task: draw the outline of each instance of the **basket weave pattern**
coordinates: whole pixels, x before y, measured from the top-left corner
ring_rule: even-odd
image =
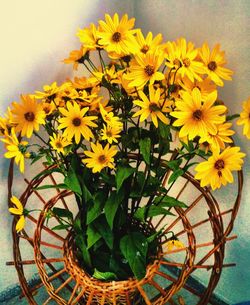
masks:
[[[124,281],[102,282],[92,278],[80,268],[73,254],[71,235],[67,233],[64,237],[45,226],[45,215],[52,207],[61,202],[67,208],[66,199],[74,195],[68,190],[57,190],[57,194],[49,199],[45,198],[34,189],[48,179],[56,184],[56,180],[52,175],[47,173],[32,181],[27,181],[27,187],[20,198],[24,205],[27,204],[31,195],[36,195],[42,205],[42,210],[37,219],[29,215],[26,222],[30,221],[37,226],[32,237],[24,230],[21,236],[15,232],[15,219],[13,222],[14,262],[8,262],[15,265],[24,296],[28,299],[29,304],[37,304],[33,293],[37,294],[44,285],[48,293],[48,299],[42,304],[47,305],[53,300],[60,304],[87,304],[134,305],[145,304],[149,305],[180,304],[185,304],[185,300],[177,292],[183,287],[187,292],[197,297],[197,304],[204,305],[208,303],[221,275],[222,268],[235,264],[223,264],[226,242],[235,238],[235,236],[229,236],[233,228],[233,224],[239,207],[241,197],[243,181],[242,171],[238,173],[238,195],[233,205],[226,211],[221,211],[218,203],[208,189],[200,187],[198,182],[187,172],[183,177],[185,183],[181,187],[176,197],[177,198],[184,194],[187,185],[191,185],[199,194],[195,200],[189,203],[187,209],[175,208],[176,217],[169,222],[165,232],[170,231],[180,222],[183,230],[176,232],[177,236],[185,236],[187,241],[186,248],[170,251],[166,251],[165,247],[166,239],[162,238],[161,243],[161,250],[153,264],[148,267],[146,277],[139,281],[132,279]],[[201,294],[187,283],[189,276],[198,269],[204,271],[204,276],[208,276],[208,283],[206,288]],[[28,287],[25,271],[25,265],[36,264],[42,282],[33,287]],[[199,245],[196,241],[196,228],[209,223],[213,238]],[[194,208],[199,205],[202,199],[206,204],[208,218],[193,223],[190,217]],[[27,241],[34,248],[34,255],[31,260],[23,260],[20,239]],[[47,257],[44,251],[44,247],[52,248],[60,254],[55,257]],[[11,164],[9,174],[9,199],[12,193],[13,175],[13,164]],[[158,293],[151,297],[145,286],[153,287]],[[174,259],[175,253],[182,253],[183,257],[181,262]],[[43,240],[43,231],[51,236],[51,241]],[[169,268],[179,268],[176,276],[169,272]],[[199,254],[200,249],[208,249],[201,259]],[[156,227],[166,220],[162,218],[152,226]],[[224,215],[231,216],[225,227]],[[159,277],[166,282],[166,287],[157,281]],[[59,241],[60,245],[52,243],[52,239]],[[60,282],[59,287],[54,284],[55,280]],[[213,263],[207,264],[208,259],[213,259]],[[63,293],[67,291],[67,297]]]

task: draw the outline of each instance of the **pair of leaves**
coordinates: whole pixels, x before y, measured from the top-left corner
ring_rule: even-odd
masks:
[[[106,219],[112,231],[113,227],[113,224],[115,216],[119,207],[123,200],[125,195],[124,193],[124,189],[123,188],[119,190],[119,192],[112,191],[110,195],[105,204],[104,210]]]

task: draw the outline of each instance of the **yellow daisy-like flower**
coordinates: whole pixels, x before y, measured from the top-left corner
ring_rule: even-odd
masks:
[[[149,51],[155,51],[155,49],[159,47],[163,39],[162,34],[160,34],[156,35],[153,39],[153,35],[152,32],[149,32],[145,38],[140,29],[139,29],[136,34],[136,40],[138,44],[138,51],[144,54],[145,54]]]
[[[79,29],[76,35],[78,36],[80,40],[83,45],[84,49],[89,50],[94,50],[101,47],[99,43],[98,30],[95,25],[96,24],[91,23],[89,27],[90,28]]]
[[[232,123],[225,123],[217,126],[217,130],[216,134],[212,134],[208,133],[207,136],[203,137],[200,138],[199,142],[202,143],[207,142],[211,151],[218,150],[224,150],[225,148],[225,143],[231,143],[233,142],[231,138],[230,138],[235,132],[232,130],[230,130]]]
[[[240,118],[237,121],[237,125],[244,125],[243,130],[243,135],[245,135],[249,140],[250,138],[250,98],[249,96],[248,100],[243,102],[243,110],[240,114]]]
[[[216,85],[212,82],[210,78],[208,77],[203,80],[199,81],[195,80],[192,82],[189,78],[185,77],[179,83],[179,84],[183,89],[187,91],[191,94],[192,90],[195,88],[199,89],[200,90],[202,99],[206,98],[208,94],[209,94],[216,90]]]
[[[117,126],[117,128],[122,128],[123,124],[120,121],[119,117],[114,116],[114,114],[113,112],[109,112],[106,110],[104,108],[102,104],[99,104],[100,108],[100,112],[102,117],[106,124],[113,126]]]
[[[24,162],[25,158],[29,158],[30,154],[27,151],[27,147],[28,143],[27,141],[23,141],[19,142],[15,133],[14,128],[12,128],[11,131],[11,137],[10,135],[6,135],[6,137],[0,140],[5,143],[7,151],[4,155],[7,158],[14,158],[16,164],[19,165],[20,171],[22,173],[24,173]]]
[[[35,91],[35,98],[40,99],[46,99],[53,100],[56,96],[57,94],[61,89],[62,88],[57,86],[57,82],[53,82],[51,85],[44,85],[43,88],[44,91]]]
[[[46,115],[47,116],[52,114],[54,110],[55,112],[56,108],[56,107],[54,103],[52,102],[42,102],[42,108]]]
[[[133,117],[140,116],[140,122],[142,122],[146,120],[149,116],[151,117],[152,121],[156,128],[158,127],[158,119],[162,121],[163,123],[168,124],[169,124],[169,119],[163,114],[170,111],[170,109],[166,107],[169,106],[173,103],[169,101],[165,101],[160,97],[161,93],[161,89],[159,88],[155,90],[153,86],[149,86],[149,98],[147,97],[143,91],[139,91],[139,95],[141,99],[142,100],[137,100],[133,101],[133,103],[141,108],[141,109],[134,114]]]
[[[117,150],[115,146],[109,146],[109,144],[108,144],[103,148],[101,144],[97,142],[96,144],[92,143],[91,142],[91,147],[92,151],[84,151],[85,155],[89,158],[86,158],[82,159],[82,162],[85,163],[88,168],[92,168],[93,173],[100,172],[103,168],[108,167],[112,169],[114,168],[114,158],[112,158],[116,155],[117,151]]]
[[[136,52],[136,43],[134,35],[136,31],[131,29],[134,27],[135,18],[129,19],[126,13],[119,22],[119,17],[117,13],[115,13],[112,19],[110,15],[105,14],[105,21],[99,21],[100,30],[97,35],[99,39],[98,43],[103,46],[109,52],[114,52],[118,54],[124,53],[127,54]]]
[[[5,136],[9,134],[11,130],[12,127],[14,127],[12,123],[13,119],[13,116],[10,107],[8,107],[7,111],[4,115],[4,117],[0,117],[0,136]]]
[[[59,108],[59,109],[61,113],[64,117],[60,118],[59,120],[59,124],[58,129],[64,129],[63,135],[69,142],[74,136],[77,145],[80,141],[82,136],[87,140],[94,137],[92,132],[90,128],[88,127],[97,127],[97,125],[93,122],[92,121],[98,118],[95,116],[85,116],[89,108],[87,107],[80,109],[80,107],[76,102],[72,103],[68,101],[66,105],[67,109],[63,108]]]
[[[117,138],[121,137],[120,136],[120,133],[122,129],[121,130],[120,126],[103,125],[103,129],[101,131],[101,139],[103,140],[107,140],[109,144],[112,144],[112,142],[118,143]]]
[[[174,237],[175,238],[172,238],[166,242],[165,246],[166,246],[167,251],[172,251],[172,250],[185,248],[185,246],[181,241]]]
[[[196,60],[198,52],[198,49],[194,49],[194,45],[192,42],[188,42],[188,44],[184,38],[180,38],[175,42],[168,42],[166,45],[166,57],[167,59],[166,64],[170,69],[177,70],[178,68],[177,74],[181,75],[181,77],[187,76],[193,83],[195,79],[201,80],[200,75],[204,73],[205,71],[203,63]]]
[[[78,69],[79,64],[86,53],[87,53],[88,49],[82,46],[80,49],[81,50],[74,50],[70,52],[69,57],[63,60],[64,63],[67,64],[73,64],[73,69],[76,70]]]
[[[243,162],[242,158],[245,157],[245,154],[241,152],[239,147],[227,147],[221,154],[218,151],[214,151],[212,156],[208,160],[197,165],[195,169],[197,173],[195,176],[196,179],[200,180],[200,185],[203,187],[210,184],[213,190],[221,187],[221,185],[225,185],[228,183],[232,183],[234,179],[233,178],[232,171],[238,171],[241,169]]]
[[[229,69],[223,67],[226,63],[225,59],[225,55],[223,51],[220,51],[220,45],[216,44],[211,53],[207,43],[204,43],[201,49],[199,54],[203,62],[206,67],[206,72],[211,79],[215,84],[219,86],[223,86],[224,84],[222,80],[223,79],[228,80],[232,80],[231,76],[232,76],[233,72]]]
[[[59,153],[65,154],[65,147],[71,144],[72,143],[62,136],[63,135],[53,133],[53,136],[50,136],[50,144],[54,150],[58,152]]]
[[[34,98],[29,95],[21,95],[21,97],[22,103],[13,102],[13,110],[12,108],[13,119],[12,123],[16,125],[15,130],[16,128],[16,132],[20,132],[21,130],[21,136],[27,136],[29,139],[32,135],[34,130],[37,131],[39,130],[40,124],[45,124],[45,113],[43,110],[42,105],[37,102]]]
[[[73,87],[77,89],[87,89],[96,90],[96,92],[98,92],[100,91],[100,87],[98,86],[100,82],[100,81],[95,78],[97,77],[84,77],[84,76],[80,78],[79,77],[75,77],[73,82],[72,83]]]
[[[18,198],[14,196],[12,196],[10,200],[15,206],[15,208],[9,208],[9,212],[15,215],[21,216],[19,218],[19,219],[16,224],[16,231],[19,232],[24,228],[25,224],[25,216],[23,215],[24,213],[24,209],[22,204]]]
[[[135,55],[135,59],[131,62],[130,69],[130,73],[127,74],[126,77],[130,82],[128,86],[130,88],[134,87],[138,87],[138,89],[141,89],[148,81],[151,86],[156,81],[162,80],[164,79],[164,75],[163,73],[158,71],[164,59],[164,54],[160,51],[157,51],[153,52],[148,52],[144,55],[145,54],[139,54]]]
[[[223,105],[213,106],[214,103],[217,97],[217,90],[207,96],[203,104],[201,98],[201,94],[199,90],[195,88],[190,95],[188,92],[181,92],[182,100],[176,101],[176,107],[175,111],[169,113],[174,117],[178,119],[174,121],[173,126],[182,126],[179,135],[181,138],[187,136],[191,140],[195,138],[196,136],[205,137],[208,133],[213,134],[217,133],[217,125],[222,124],[225,120],[224,114],[227,108]]]

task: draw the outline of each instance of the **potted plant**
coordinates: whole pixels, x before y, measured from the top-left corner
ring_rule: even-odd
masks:
[[[73,50],[64,62],[73,65],[74,71],[83,66],[88,75],[73,78],[59,85],[55,82],[34,93],[21,96],[20,102],[13,102],[5,116],[0,119],[1,141],[5,143],[5,157],[14,159],[23,174],[28,160],[32,164],[41,159],[47,168],[34,178],[33,182],[51,173],[58,173],[64,177],[62,183],[54,185],[31,185],[36,190],[55,188],[74,194],[78,209],[76,214],[69,208],[57,208],[51,202],[41,214],[42,223],[49,222],[55,217],[59,223],[53,230],[68,230],[64,254],[72,274],[79,274],[82,269],[81,280],[92,280],[101,287],[116,281],[129,286],[129,280],[133,283],[132,288],[136,291],[137,283],[148,278],[150,273],[156,270],[163,244],[169,248],[186,246],[171,231],[167,231],[164,225],[154,227],[154,218],[174,215],[173,208],[185,208],[186,204],[172,196],[170,192],[177,180],[193,168],[201,187],[210,187],[214,190],[233,181],[232,171],[240,171],[245,154],[233,144],[232,120],[240,115],[229,115],[227,107],[218,99],[217,88],[223,85],[223,80],[231,80],[232,71],[224,67],[226,63],[224,53],[218,44],[211,50],[206,42],[199,49],[182,37],[172,42],[164,42],[161,34],[154,36],[150,31],[145,37],[139,29],[134,29],[134,18],[130,19],[125,14],[120,20],[117,13],[113,16],[105,15],[105,20],[100,20],[98,25],[92,24],[87,28],[80,29],[77,34],[81,43],[81,50]],[[32,211],[23,207],[23,202],[13,195],[10,200],[12,205],[10,212],[16,216],[16,229],[19,233],[25,227],[25,219]],[[244,125],[244,134],[249,138],[249,117],[250,109],[248,100],[237,122]],[[126,304],[126,294],[124,290],[116,300],[117,304]],[[94,301],[102,303],[102,296],[94,297],[96,289],[88,290]],[[137,290],[132,297],[133,303],[140,302]],[[106,299],[112,301],[113,295]]]

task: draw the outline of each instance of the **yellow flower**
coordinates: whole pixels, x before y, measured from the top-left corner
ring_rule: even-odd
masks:
[[[69,142],[74,136],[76,144],[80,143],[81,135],[87,140],[94,137],[92,132],[89,127],[97,127],[97,125],[93,122],[92,121],[98,118],[95,116],[85,116],[89,108],[87,107],[80,109],[80,106],[76,103],[67,102],[66,107],[67,105],[67,109],[63,108],[59,108],[59,109],[61,113],[64,117],[60,118],[59,120],[60,126],[59,124],[58,129],[64,129],[63,135]]]
[[[4,117],[0,117],[0,136],[5,136],[9,134],[12,126],[13,127],[14,127],[12,123],[13,119],[13,116],[10,107],[8,107],[7,111],[4,115]]]
[[[154,52],[157,47],[159,47],[163,39],[162,34],[159,34],[153,38],[153,36],[152,32],[149,32],[145,39],[144,37],[141,30],[139,29],[136,34],[136,39],[138,44],[138,48],[139,52],[145,54],[149,51],[153,51]]]
[[[161,89],[159,88],[155,90],[153,86],[149,86],[149,98],[147,97],[143,91],[139,91],[139,95],[141,99],[142,100],[136,100],[132,102],[142,108],[134,114],[133,117],[140,116],[140,122],[144,121],[150,116],[152,120],[155,127],[158,127],[158,119],[160,119],[163,123],[168,124],[169,124],[169,120],[164,114],[164,112],[170,112],[170,109],[166,107],[171,105],[170,101],[166,102],[162,99],[160,97],[161,93]]]
[[[97,142],[97,144],[91,143],[92,152],[88,151],[84,151],[85,155],[89,158],[86,158],[82,159],[82,162],[85,163],[88,168],[92,168],[93,173],[100,172],[103,168],[108,167],[112,169],[114,168],[114,159],[113,157],[117,154],[117,150],[114,145],[110,147],[108,143],[104,148],[103,148],[101,144]]]
[[[8,151],[3,155],[7,158],[14,158],[16,164],[19,165],[20,169],[20,172],[23,173],[24,171],[24,160],[25,158],[29,158],[30,155],[27,151],[26,153],[28,142],[24,141],[19,142],[17,138],[15,132],[13,127],[11,130],[11,136],[8,135],[4,138],[0,140],[6,144],[6,148]]]
[[[15,215],[21,216],[19,218],[19,219],[16,224],[16,231],[19,232],[24,228],[25,224],[25,218],[23,214],[24,214],[24,209],[22,204],[18,198],[14,196],[12,196],[10,200],[16,207],[14,208],[9,208],[9,212]]]
[[[250,138],[250,98],[249,96],[248,100],[243,102],[243,110],[240,114],[240,118],[237,121],[237,125],[244,125],[243,130],[243,135],[245,135],[249,140]]]
[[[107,140],[109,144],[112,144],[112,142],[118,143],[117,138],[121,137],[120,136],[121,128],[116,126],[108,125],[104,125],[102,130],[101,131],[101,139],[103,140]]]
[[[199,142],[202,143],[207,142],[209,145],[211,151],[218,150],[224,150],[225,148],[225,143],[231,143],[233,142],[231,138],[229,137],[231,136],[235,133],[234,131],[229,129],[232,125],[232,123],[225,123],[217,126],[217,130],[216,134],[212,134],[208,133],[207,136],[203,137],[200,138]]]
[[[65,152],[64,148],[72,143],[70,142],[62,136],[63,135],[53,133],[53,136],[50,136],[50,144],[54,150],[58,152],[59,153],[65,154]]]
[[[101,82],[103,77],[105,77],[106,80],[111,83],[120,83],[119,79],[118,78],[117,73],[115,69],[115,65],[110,66],[112,67],[107,67],[103,70],[105,71],[97,72],[93,72],[94,76]]]
[[[135,39],[134,34],[136,30],[131,30],[134,26],[135,18],[129,19],[126,13],[119,22],[119,17],[117,13],[115,13],[112,20],[111,15],[105,14],[105,22],[99,20],[100,30],[97,35],[99,39],[98,43],[103,46],[109,52],[114,52],[118,54],[125,53],[125,54],[132,53],[136,52],[136,43]]]
[[[173,123],[173,126],[182,126],[179,135],[182,139],[182,137],[188,136],[190,140],[194,139],[196,136],[205,137],[208,133],[212,134],[216,134],[217,130],[216,125],[221,124],[225,121],[225,116],[221,114],[226,112],[226,107],[221,105],[217,106],[213,106],[214,103],[217,97],[217,90],[207,96],[207,97],[202,105],[201,98],[201,94],[199,90],[195,88],[190,95],[188,92],[181,92],[182,100],[176,102],[176,107],[175,111],[170,113],[174,117],[178,119]]]
[[[201,80],[200,74],[203,74],[205,71],[203,63],[196,60],[196,58],[199,50],[194,48],[194,44],[190,42],[187,43],[184,38],[180,38],[175,42],[168,42],[166,45],[166,59],[167,57],[166,65],[171,69],[177,70],[178,68],[177,74],[180,74],[182,78],[186,75],[193,83],[195,79]]]
[[[50,85],[44,85],[43,88],[44,91],[35,91],[35,98],[40,99],[44,99],[53,100],[56,96],[57,94],[61,89],[62,88],[57,86],[57,82],[54,82]]]
[[[13,102],[13,107],[12,111],[13,117],[13,122],[16,126],[15,128],[17,132],[21,131],[21,136],[27,136],[29,139],[32,135],[34,130],[38,132],[40,124],[45,124],[45,112],[44,112],[41,104],[37,103],[37,102],[34,98],[29,95],[21,95],[21,97],[22,103]]]
[[[145,54],[139,54],[135,55],[135,59],[131,62],[130,69],[130,73],[127,74],[126,77],[130,82],[128,86],[129,86],[129,88],[135,87],[139,87],[137,88],[140,89],[149,82],[150,85],[154,84],[155,81],[163,80],[164,79],[164,75],[163,73],[158,71],[164,59],[164,56],[162,52],[158,51],[154,52],[148,52],[144,55]]]
[[[200,90],[202,99],[206,98],[208,94],[209,94],[216,90],[216,85],[212,82],[210,78],[208,77],[203,80],[199,81],[195,80],[192,82],[189,78],[185,77],[179,83],[179,84],[183,89],[187,91],[191,94],[192,90],[195,88],[199,89]]]
[[[100,90],[100,87],[98,87],[98,84],[101,82],[95,78],[97,77],[84,77],[84,76],[80,78],[79,77],[75,77],[73,82],[72,83],[73,87],[77,89],[94,89],[94,87],[97,92]]]
[[[122,128],[122,121],[121,123],[119,117],[114,116],[114,113],[113,112],[109,112],[106,110],[104,108],[102,104],[99,104],[100,108],[101,115],[103,119],[106,123],[107,124],[111,125],[112,126],[116,126],[120,128]]]
[[[42,102],[42,108],[46,115],[46,116],[51,115],[56,108],[55,104],[52,102]]]
[[[228,182],[231,183],[234,181],[231,171],[237,171],[241,169],[243,162],[242,158],[246,155],[241,152],[239,147],[227,147],[220,155],[219,151],[214,151],[212,156],[208,160],[197,165],[195,169],[198,172],[195,176],[196,179],[201,180],[200,183],[202,187],[206,186],[206,185],[210,184],[213,190],[221,187],[221,184],[226,185]]]
[[[78,66],[81,61],[82,57],[87,53],[88,49],[86,48],[81,47],[80,50],[74,50],[70,52],[69,57],[63,60],[64,63],[69,64],[73,64],[73,69],[76,70],[78,69]]]
[[[220,45],[216,44],[211,53],[207,43],[204,43],[201,49],[200,50],[200,54],[199,54],[203,62],[206,67],[206,72],[214,83],[219,86],[223,86],[224,84],[222,80],[223,79],[228,80],[232,80],[231,76],[232,76],[233,72],[230,70],[226,68],[224,68],[225,63],[226,64],[224,52],[220,51]]]
[[[94,50],[101,47],[98,42],[99,41],[99,37],[97,35],[97,30],[98,30],[95,25],[96,24],[91,23],[89,27],[90,28],[79,29],[76,35],[78,36],[83,45],[84,49],[89,50]]]
[[[175,249],[180,249],[185,248],[184,244],[175,237],[172,238],[166,242],[166,245],[167,251],[171,251]]]

